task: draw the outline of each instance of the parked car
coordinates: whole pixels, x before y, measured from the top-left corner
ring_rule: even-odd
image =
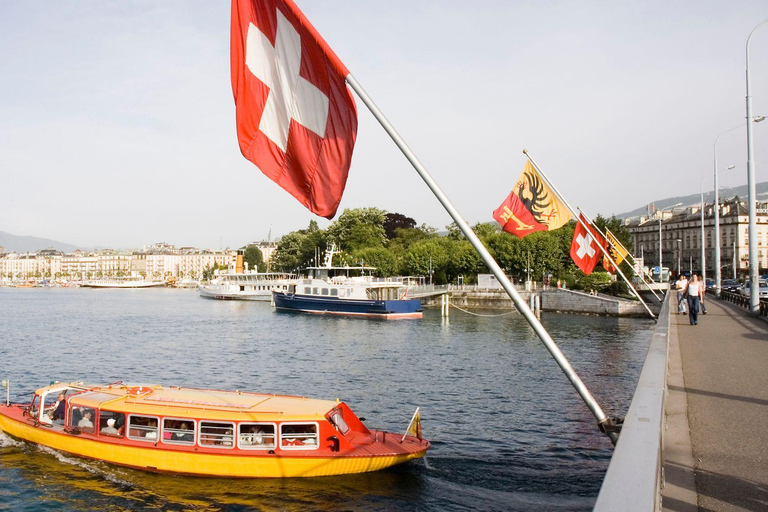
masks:
[[[706,281],[706,290],[710,290],[715,288],[716,284],[715,280],[710,278],[707,278]]]
[[[759,280],[759,298],[768,298],[768,281],[764,280]],[[744,284],[739,290],[740,293],[748,298],[750,295],[750,287],[751,283],[748,279]]]
[[[721,281],[721,291],[724,291],[733,293],[737,293],[741,285],[738,280],[734,279],[725,279]]]

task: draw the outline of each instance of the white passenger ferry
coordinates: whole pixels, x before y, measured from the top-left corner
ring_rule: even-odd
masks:
[[[272,301],[272,290],[283,291],[287,290],[289,283],[295,276],[284,273],[265,273],[253,271],[246,271],[241,273],[229,272],[220,274],[209,283],[199,285],[198,290],[201,297],[206,298],[224,300]]]

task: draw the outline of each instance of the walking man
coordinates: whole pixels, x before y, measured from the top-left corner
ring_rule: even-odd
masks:
[[[677,291],[678,309],[678,314],[685,314],[685,292],[687,288],[688,283],[684,275],[681,274],[675,284],[675,287]]]

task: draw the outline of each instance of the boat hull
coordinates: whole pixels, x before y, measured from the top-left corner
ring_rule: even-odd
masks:
[[[109,462],[118,465],[154,472],[213,477],[261,478],[307,477],[342,475],[376,471],[422,457],[430,445],[425,443],[422,450],[405,453],[373,455],[366,453],[351,452],[332,456],[317,456],[308,451],[304,454],[298,453],[289,457],[265,453],[261,454],[211,453],[163,449],[162,445],[133,446],[90,438],[84,435],[76,436],[51,428],[34,426],[29,418],[15,419],[4,414],[9,409],[0,405],[0,430],[16,438],[72,455]],[[399,436],[391,433],[392,447],[399,443]]]
[[[84,287],[102,289],[133,289],[142,288],[163,287],[167,285],[162,281],[138,281],[136,282],[113,283],[107,282],[87,282],[80,285]]]
[[[199,286],[198,289],[200,297],[204,298],[220,300],[236,300],[257,301],[270,302],[272,297],[271,291],[230,291],[211,289],[203,286]]]
[[[273,292],[275,308],[281,311],[289,311],[305,313],[339,315],[390,319],[413,318],[420,318],[423,316],[420,299],[386,300],[372,300],[342,299],[334,297],[322,297],[309,295],[291,294],[280,292]]]

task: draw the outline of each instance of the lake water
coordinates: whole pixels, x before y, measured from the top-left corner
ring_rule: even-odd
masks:
[[[480,317],[452,310],[449,321],[442,320],[438,310],[426,310],[423,320],[377,321],[277,313],[266,303],[201,300],[195,290],[0,289],[0,379],[11,379],[12,401],[26,401],[34,390],[54,380],[105,383],[119,380],[300,395],[345,401],[371,427],[403,432],[417,406],[421,407],[424,436],[433,443],[426,459],[370,474],[312,479],[239,480],[195,478],[152,474],[77,458],[20,442],[0,432],[0,509],[17,510],[423,510],[589,510],[593,505],[612,452],[610,441],[596,430],[595,420],[520,314]],[[545,314],[543,322],[608,415],[623,415],[628,408],[650,339],[653,323],[645,320]]]

